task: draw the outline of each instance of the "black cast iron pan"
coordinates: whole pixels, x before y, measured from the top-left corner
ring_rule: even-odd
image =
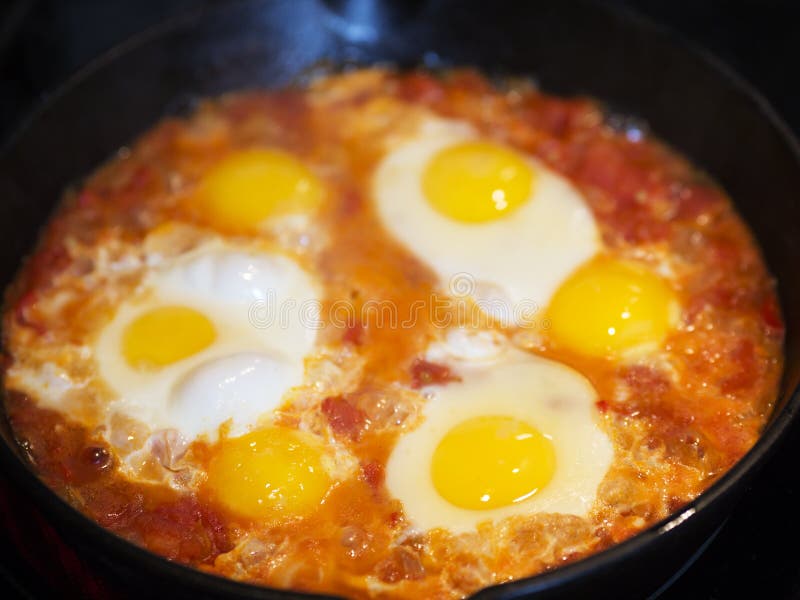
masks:
[[[623,544],[554,572],[481,591],[477,596],[484,599],[537,598],[642,598],[652,594],[689,560],[722,523],[753,474],[786,435],[800,408],[800,283],[793,269],[800,261],[800,158],[797,144],[764,101],[731,73],[651,24],[588,0],[530,0],[526,1],[436,0],[408,2],[358,0],[246,0],[222,4],[144,33],[90,65],[33,115],[7,143],[0,157],[0,231],[4,242],[0,258],[0,286],[10,281],[62,191],[164,115],[188,110],[197,98],[236,89],[280,86],[320,61],[335,64],[474,65],[492,74],[532,75],[545,91],[567,95],[589,95],[605,101],[613,111],[643,119],[659,137],[684,153],[725,187],[755,234],[776,277],[787,326],[786,370],[774,416],[759,443],[705,494],[669,518]],[[5,472],[101,578],[129,597],[303,598],[308,596],[256,587],[218,578],[169,562],[128,543],[83,517],[49,491],[25,465],[0,407],[0,458]]]

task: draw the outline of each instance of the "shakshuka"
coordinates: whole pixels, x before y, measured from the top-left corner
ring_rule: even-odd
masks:
[[[69,191],[6,296],[3,325],[5,403],[18,442],[41,478],[76,509],[132,543],[203,571],[266,586],[366,598],[460,598],[484,587],[551,570],[626,540],[696,498],[750,449],[769,417],[782,367],[783,324],[772,279],[750,234],[721,187],[632,119],[609,115],[595,100],[547,96],[526,80],[491,83],[475,71],[424,72],[365,69],[320,78],[303,87],[235,93],[202,102],[188,117],[165,119]]]

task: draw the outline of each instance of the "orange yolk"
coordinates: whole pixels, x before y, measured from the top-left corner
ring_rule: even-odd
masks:
[[[203,314],[191,308],[180,306],[163,306],[145,312],[132,321],[124,330],[122,340],[123,354],[128,364],[135,368],[142,369],[166,366],[198,353],[213,343],[216,337],[216,331],[210,320]]]
[[[322,202],[325,194],[323,186],[314,174],[296,158],[283,151],[271,149],[250,149],[233,153],[212,168],[202,179],[193,200],[193,209],[212,225],[238,232],[255,232],[268,218],[292,214],[309,214],[315,212]]]
[[[675,320],[678,304],[675,292],[661,277],[644,267],[635,263],[601,257],[589,262],[574,272],[562,285],[553,297],[547,312],[551,325],[549,333],[555,343],[584,354],[599,356],[612,356],[620,352],[646,344],[660,344]]]
[[[470,141],[448,147],[436,154],[427,165],[422,178],[423,192],[431,206],[441,214],[454,220],[466,223],[483,223],[493,221],[512,213],[530,199],[534,182],[534,172],[522,156],[510,149],[490,142]]]
[[[500,416],[483,416],[466,420],[448,431],[437,446],[432,460],[431,475],[435,488],[442,497],[454,505],[466,509],[477,510],[497,508],[520,502],[532,496],[548,484],[553,476],[555,468],[555,452],[552,442],[531,425],[512,417]]]
[[[225,440],[209,464],[207,484],[215,499],[231,511],[244,517],[271,522],[277,522],[307,515],[322,503],[332,483],[322,464],[322,447],[319,442],[309,435],[296,430],[278,427],[267,427],[237,438]]]

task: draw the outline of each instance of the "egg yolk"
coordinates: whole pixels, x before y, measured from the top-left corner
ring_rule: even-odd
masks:
[[[163,306],[145,312],[132,321],[125,329],[122,341],[124,357],[132,367],[142,369],[165,366],[181,360],[201,351],[213,343],[216,337],[216,331],[210,320],[203,314],[191,308],[180,306]]]
[[[547,315],[551,323],[550,335],[556,343],[581,353],[599,356],[608,356],[647,343],[660,343],[670,329],[677,304],[676,295],[666,281],[651,271],[637,264],[604,258],[598,258],[581,267],[567,279],[553,297]]]
[[[555,468],[555,453],[552,442],[531,425],[512,417],[502,416],[481,416],[464,421],[447,432],[438,445],[433,455],[431,474],[434,485],[439,494],[450,503],[461,508],[476,510],[498,508],[522,501],[532,496],[544,487],[552,478]]]
[[[423,192],[431,206],[441,214],[454,220],[467,223],[482,223],[492,221],[512,213],[530,198],[534,182],[534,174],[529,164],[518,153],[499,145],[487,142],[465,142],[445,148],[433,157],[427,165],[422,178]]]
[[[322,502],[332,483],[321,463],[322,451],[318,442],[309,436],[298,431],[279,427],[267,427],[237,438],[224,441],[219,450],[209,463],[207,483],[214,497],[229,510],[248,518],[275,521],[307,515]]]
[[[233,153],[211,169],[201,181],[193,201],[195,209],[213,225],[236,231],[253,231],[270,217],[301,213],[312,213],[318,208],[324,198],[324,189],[321,183],[311,171],[297,159],[284,151],[265,149],[251,149]]]

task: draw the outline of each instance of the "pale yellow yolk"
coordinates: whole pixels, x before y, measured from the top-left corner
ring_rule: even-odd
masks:
[[[547,315],[551,324],[550,335],[556,343],[581,353],[599,356],[607,356],[648,343],[660,343],[671,327],[678,304],[675,293],[663,279],[651,271],[637,264],[604,258],[598,258],[581,267],[567,279],[553,297]]]
[[[321,183],[309,169],[290,154],[278,150],[250,149],[231,154],[210,170],[201,181],[193,201],[195,210],[211,224],[236,231],[255,231],[266,219],[289,214],[307,214],[315,212],[324,198],[324,189]]]
[[[441,214],[454,220],[469,223],[480,223],[495,220],[511,213],[520,207],[531,197],[534,180],[534,173],[530,166],[519,154],[505,147],[491,143],[472,141],[447,147],[432,158],[425,169],[422,180],[424,194],[431,206]]]
[[[208,485],[215,498],[228,509],[244,517],[275,522],[307,515],[322,502],[331,485],[331,480],[321,464],[322,450],[318,442],[306,434],[286,428],[269,427],[223,442],[218,452],[210,462],[208,470]]]
[[[166,366],[198,353],[213,343],[216,337],[215,328],[209,319],[201,313],[191,308],[180,306],[164,306],[142,313],[125,328],[122,341],[124,358],[132,367],[142,369]]]
[[[455,506],[474,510],[498,508],[522,501],[532,496],[549,483],[555,470],[555,453],[552,442],[531,425],[512,417],[502,416],[483,416],[467,420],[454,427],[444,436],[434,452],[431,468],[431,475],[435,488],[441,496]]]

